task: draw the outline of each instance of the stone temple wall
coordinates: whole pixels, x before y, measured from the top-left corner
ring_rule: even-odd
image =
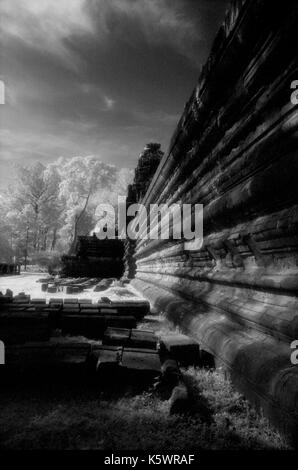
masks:
[[[291,363],[291,342],[298,338],[298,106],[291,103],[291,83],[298,78],[297,40],[298,36],[298,1],[239,0],[233,3],[215,39],[210,55],[173,135],[168,151],[162,159],[146,193],[140,202],[148,206],[153,203],[199,203],[204,205],[204,243],[200,250],[191,250],[183,240],[138,240],[131,255],[136,263],[136,274],[132,284],[170,319],[199,341],[202,348],[214,356],[217,364],[228,370],[236,386],[282,430],[293,436],[298,435],[298,367]]]

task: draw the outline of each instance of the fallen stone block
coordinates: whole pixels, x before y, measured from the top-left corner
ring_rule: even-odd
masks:
[[[40,313],[44,311],[46,309],[38,306],[37,306],[29,304],[25,309],[26,313],[31,313],[38,312]]]
[[[99,312],[99,306],[97,304],[93,304],[89,303],[91,304],[80,304],[80,308],[83,309],[94,310],[95,312]]]
[[[87,343],[58,343],[55,348],[55,363],[62,367],[69,366],[73,366],[77,367],[78,366],[85,367],[90,354],[91,349],[91,345]]]
[[[98,301],[104,304],[112,305],[112,302],[110,298],[108,297],[101,297],[101,300]]]
[[[112,363],[116,362],[118,365],[121,361],[123,348],[121,347],[109,345],[92,345],[91,348],[90,357],[91,361],[95,364],[97,369],[100,363],[102,364],[107,362],[109,363],[113,362]]]
[[[16,304],[13,303],[8,306],[8,311],[11,312],[25,311],[29,304],[20,304],[16,303]]]
[[[101,314],[106,315],[104,314],[111,315],[118,315],[118,309],[113,308],[109,306],[105,307],[101,306],[103,305],[98,305],[100,306],[98,307]]]
[[[30,295],[22,295],[18,294],[20,295],[13,297],[12,302],[16,304],[26,304],[30,302]]]
[[[103,385],[108,384],[112,382],[117,386],[119,385],[119,379],[121,367],[122,347],[108,346],[92,346],[91,351],[89,358],[89,367],[96,371],[98,379],[102,382]]]
[[[47,283],[43,283],[42,285],[41,283],[41,290],[42,292],[46,292],[48,288],[48,284]]]
[[[129,341],[130,347],[137,348],[143,348],[148,349],[157,350],[158,340],[157,336],[155,334],[152,330],[142,330],[132,329]]]
[[[57,291],[57,287],[55,286],[48,286],[47,291],[49,293],[56,293]]]
[[[71,314],[76,314],[80,313],[80,308],[78,304],[68,304],[64,303],[63,308],[62,310],[63,314],[68,314],[73,315]]]
[[[182,334],[175,334],[177,335],[162,336],[160,339],[160,353],[162,357],[170,357],[176,360],[179,364],[183,366],[198,365],[200,362],[200,348],[199,344],[187,336]]]
[[[77,294],[81,292],[82,290],[81,288],[77,286],[73,286],[72,288],[72,292],[73,294]]]
[[[111,284],[111,282],[109,280],[105,279],[101,281],[94,287],[93,291],[96,292],[100,292],[105,290],[108,289]]]
[[[131,333],[131,329],[119,328],[113,328],[109,327],[105,330],[103,340],[103,345],[108,345],[121,346],[128,345]]]
[[[80,308],[80,313],[86,315],[100,315],[100,312],[98,308],[89,308],[92,307],[87,305],[85,306]]]
[[[120,316],[108,315],[104,315],[105,323],[106,324],[106,328],[110,327],[121,328],[126,328],[130,329],[132,328],[136,328],[136,321],[135,317],[129,316]]]
[[[215,357],[209,352],[201,349],[200,354],[200,366],[206,368],[213,369],[216,367],[215,364]]]
[[[33,300],[32,298],[30,303],[34,305],[46,305],[46,299],[44,299],[34,298]]]
[[[170,408],[170,414],[181,414],[189,411],[190,405],[189,395],[188,390],[184,382],[181,381],[173,388],[171,396],[169,400]]]
[[[93,290],[93,292],[99,292],[103,291],[107,289],[107,287],[103,286],[95,286]]]
[[[58,299],[52,298],[49,301],[49,307],[51,308],[55,308],[62,309],[63,305],[63,299],[61,298],[56,298]]]
[[[145,381],[153,382],[153,380],[159,377],[161,372],[161,366],[160,359],[158,353],[151,350],[130,348],[125,348],[123,349],[121,365],[123,369],[123,372],[128,378],[138,380],[141,384]]]
[[[116,328],[108,327],[105,332],[103,340],[103,344],[122,345],[131,348],[141,349],[140,348],[156,350],[157,348],[157,338],[154,332],[149,330],[142,330],[123,328]]]
[[[63,301],[64,305],[67,304],[79,304],[79,302],[78,298],[65,298]]]
[[[32,299],[30,303],[27,308],[27,312],[30,309],[34,308],[37,311],[42,311],[49,306],[47,305],[46,300],[47,299]]]

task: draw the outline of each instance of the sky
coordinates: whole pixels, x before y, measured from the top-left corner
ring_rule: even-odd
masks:
[[[112,163],[120,167],[134,168],[145,144],[152,141],[161,143],[162,149],[166,151],[178,120],[199,76],[201,67],[206,61],[215,35],[224,18],[225,10],[229,4],[229,0],[0,0],[0,38],[1,42],[0,79],[5,83],[5,104],[0,104],[0,186],[6,185],[12,174],[14,164],[26,165],[36,161],[46,163],[55,160],[61,156],[68,157],[93,155],[105,162]]]

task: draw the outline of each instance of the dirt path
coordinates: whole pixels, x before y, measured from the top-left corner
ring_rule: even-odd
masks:
[[[144,298],[131,286],[127,285],[123,288],[113,287],[101,292],[94,292],[93,287],[85,290],[79,294],[67,294],[63,292],[52,293],[42,292],[41,287],[41,283],[37,281],[47,277],[47,275],[41,273],[37,274],[29,273],[22,273],[21,275],[11,276],[0,276],[0,290],[3,294],[8,289],[12,290],[14,295],[16,295],[21,292],[31,296],[31,298],[42,298],[48,300],[51,298],[71,298],[75,297],[79,299],[91,299],[93,303],[97,303],[97,301],[101,299],[102,296],[107,296],[113,300],[122,300],[125,291],[125,300],[132,300],[136,298]],[[128,294],[129,291],[131,295]]]

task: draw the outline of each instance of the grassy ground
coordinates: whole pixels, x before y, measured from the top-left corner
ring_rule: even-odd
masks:
[[[244,399],[232,387],[220,372],[190,369],[184,371],[185,378],[190,386],[192,393],[192,407],[190,413],[176,416],[169,415],[169,404],[167,400],[162,400],[155,392],[135,390],[127,387],[122,396],[116,391],[101,391],[95,386],[73,386],[49,384],[13,389],[2,389],[0,395],[0,449],[109,449],[113,450],[136,449],[162,449],[167,450],[190,449],[283,449],[288,448],[282,438],[270,428],[266,420],[255,413]]]

